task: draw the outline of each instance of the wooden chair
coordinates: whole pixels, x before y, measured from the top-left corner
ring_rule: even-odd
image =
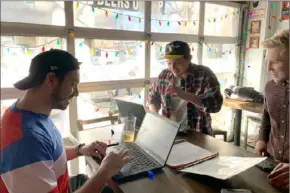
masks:
[[[213,129],[212,134],[213,138],[214,137],[217,135],[223,135],[225,143],[226,141],[227,143],[227,131],[222,130],[218,129]]]
[[[86,120],[77,120],[77,122],[78,130],[80,131],[84,130],[84,127],[82,126],[86,125],[98,123],[108,121],[110,121],[113,126],[116,123],[120,124],[121,123],[118,113],[118,111],[114,112],[110,111],[108,112],[109,116],[98,118]]]

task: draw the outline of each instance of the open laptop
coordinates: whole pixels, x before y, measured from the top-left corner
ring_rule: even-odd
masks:
[[[152,171],[154,173],[161,172],[163,167],[165,166],[170,153],[178,131],[181,125],[157,114],[149,112],[147,112],[144,119],[137,136],[135,142],[131,143],[122,144],[122,145],[109,148],[109,151],[118,150],[125,148],[131,149],[131,154],[133,158],[125,165],[117,175],[113,177],[114,181],[119,184],[128,181],[136,179],[140,177],[148,176],[148,171]]]
[[[116,101],[121,117],[125,117],[131,115],[136,117],[137,118],[136,123],[136,128],[138,129],[140,128],[146,113],[145,109],[144,109],[143,105],[131,102],[120,100],[116,99]]]

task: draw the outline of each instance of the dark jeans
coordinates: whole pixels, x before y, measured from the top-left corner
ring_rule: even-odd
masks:
[[[72,193],[81,187],[88,179],[88,177],[86,175],[82,174],[78,174],[78,175],[70,177],[69,182],[69,193]],[[106,186],[102,191],[102,193],[113,193],[113,190]]]

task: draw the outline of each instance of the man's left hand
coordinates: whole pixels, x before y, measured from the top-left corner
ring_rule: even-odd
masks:
[[[107,144],[102,142],[101,142],[98,141],[94,142],[90,144],[84,146],[79,149],[80,153],[86,156],[95,156],[99,158],[100,159],[104,158],[106,155]]]
[[[171,82],[165,90],[165,94],[167,95],[176,96],[180,98],[184,99],[185,93],[183,90],[175,85],[173,81],[172,84]]]
[[[268,177],[270,184],[278,188],[286,189],[288,188],[289,190],[289,163],[279,163],[275,168],[270,174]]]

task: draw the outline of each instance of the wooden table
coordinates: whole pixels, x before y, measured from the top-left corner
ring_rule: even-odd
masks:
[[[210,177],[183,173],[178,173],[168,168],[164,168],[164,172],[155,176],[155,180],[151,181],[147,178],[137,180],[121,185],[116,192],[125,193],[203,193],[217,193],[223,188],[236,188],[249,189],[254,193],[277,193],[279,192],[268,183],[267,176],[268,174],[256,167],[254,167],[226,181],[218,180]],[[182,137],[194,144],[213,152],[218,152],[224,156],[256,156],[256,155],[212,137],[195,132],[186,137]],[[74,138],[72,141],[86,143],[92,142],[98,140],[104,141],[109,139],[112,127],[110,126],[109,127],[99,128],[81,131],[73,134]],[[116,136],[112,137],[118,140],[118,130],[120,129],[120,125],[116,125],[112,126]],[[97,162],[90,158],[86,159],[93,168],[98,168]]]
[[[250,112],[262,114],[263,112],[263,104],[251,102],[240,101],[238,100],[225,98],[223,104],[223,106],[226,106],[231,108],[234,109],[235,113],[234,126],[234,143],[236,146],[240,146],[241,124],[242,122],[242,110],[248,111]]]

